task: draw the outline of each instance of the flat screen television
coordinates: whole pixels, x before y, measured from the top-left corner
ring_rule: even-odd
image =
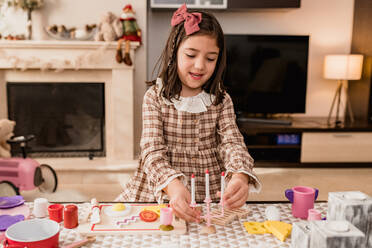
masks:
[[[233,101],[235,110],[237,115],[256,116],[268,116],[274,114],[305,113],[307,77],[308,52],[309,36],[267,35],[247,35],[225,34],[227,54],[227,67],[224,79],[224,84]]]

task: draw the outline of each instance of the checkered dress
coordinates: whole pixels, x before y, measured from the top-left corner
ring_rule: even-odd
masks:
[[[191,174],[195,174],[195,198],[197,202],[202,202],[205,197],[205,171],[208,167],[210,178],[210,195],[213,201],[217,201],[216,192],[220,190],[221,172],[226,170],[226,183],[231,177],[232,173],[240,172],[250,175],[250,191],[260,191],[261,185],[253,171],[253,160],[247,151],[243,138],[236,125],[232,101],[227,92],[221,104],[208,106],[206,111],[198,113],[193,113],[177,110],[174,105],[166,103],[164,98],[160,96],[158,86],[153,86],[145,93],[143,104],[143,128],[141,140],[141,154],[138,168],[134,175],[126,185],[123,192],[117,197],[116,201],[161,202],[166,198],[166,194],[162,191],[173,179],[178,177],[191,192],[190,185]]]

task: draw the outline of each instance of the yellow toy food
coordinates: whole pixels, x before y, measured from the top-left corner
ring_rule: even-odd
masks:
[[[248,233],[253,234],[261,234],[270,233],[270,231],[269,231],[265,228],[264,223],[260,222],[244,222],[243,224]]]
[[[124,204],[122,203],[117,203],[113,205],[112,210],[115,211],[124,211],[126,208]]]
[[[291,233],[292,227],[292,225],[290,224],[278,221],[265,221],[264,224],[265,228],[269,231],[280,240],[283,242]]]
[[[160,209],[163,208],[167,207],[167,205],[165,204],[158,204],[160,205],[153,206],[149,206],[142,208],[142,212],[143,211],[147,210],[155,212],[159,217],[160,215]]]

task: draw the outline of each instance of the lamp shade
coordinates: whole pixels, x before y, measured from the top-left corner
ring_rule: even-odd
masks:
[[[328,79],[349,80],[359,80],[361,77],[362,68],[363,60],[363,55],[349,54],[345,55],[329,55],[325,56],[324,65],[324,78]]]

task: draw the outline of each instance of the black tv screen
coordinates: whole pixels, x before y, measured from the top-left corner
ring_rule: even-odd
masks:
[[[227,54],[227,68],[224,80],[224,84],[232,98],[234,105],[237,114],[262,114],[293,113],[305,113],[307,77],[308,51],[309,36],[262,35],[237,35],[225,34]]]

